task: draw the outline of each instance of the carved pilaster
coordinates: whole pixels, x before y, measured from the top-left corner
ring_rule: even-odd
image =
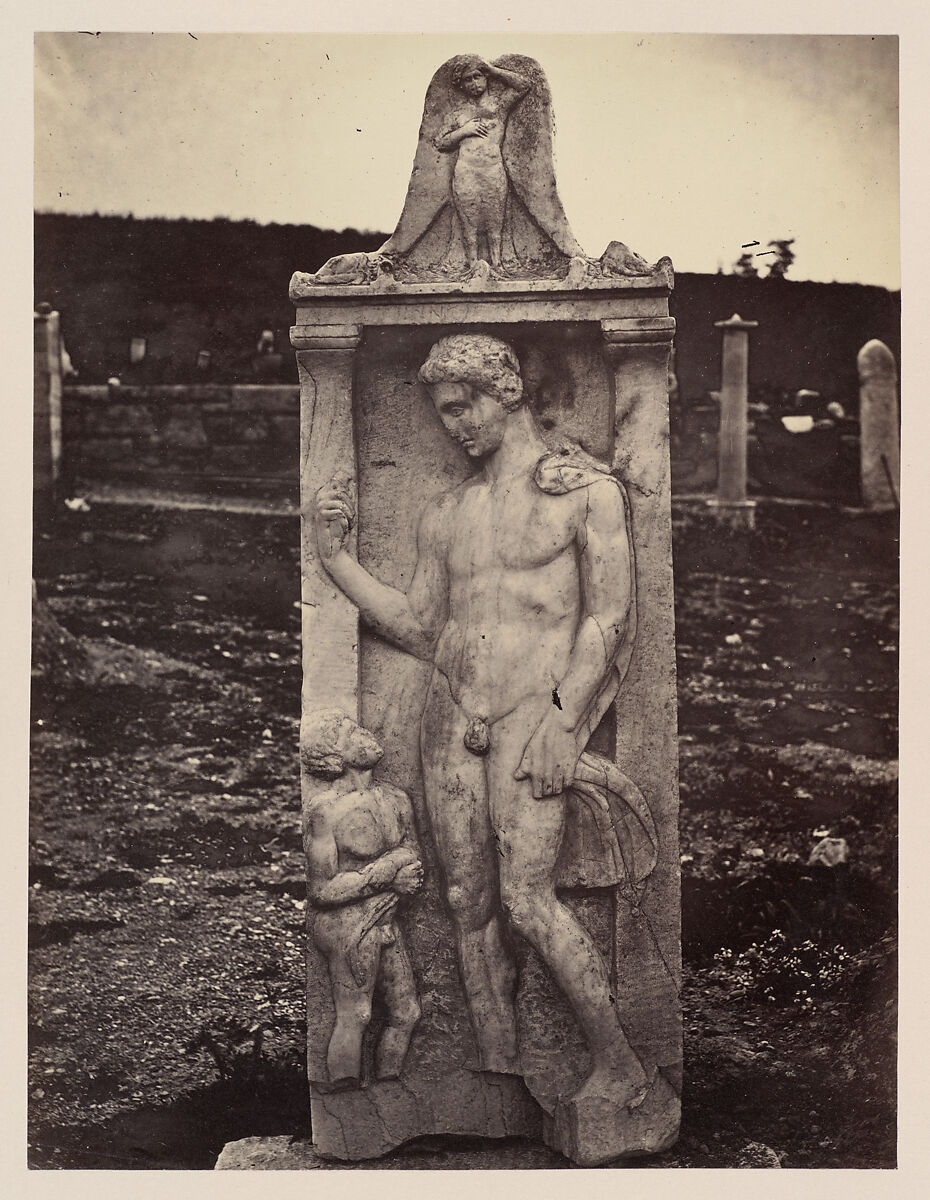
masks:
[[[601,320],[605,356],[611,369],[614,398],[615,468],[632,491],[641,495],[655,495],[658,489],[667,488],[668,460],[668,363],[675,326],[674,318],[661,316],[640,318]]]
[[[630,502],[636,559],[638,631],[627,679],[616,700],[617,758],[622,770],[628,762],[641,764],[638,781],[656,817],[660,857],[639,910],[618,911],[613,980],[631,1041],[644,1060],[659,1063],[672,1085],[681,1087],[679,992],[680,986],[677,735],[668,399],[668,361],[675,329],[675,319],[665,316],[601,320],[605,356],[610,370],[614,408],[614,470],[626,486]]]
[[[295,339],[301,392],[300,471],[303,671],[302,714],[323,707],[337,707],[356,717],[358,713],[358,618],[356,608],[335,585],[319,562],[313,516],[317,490],[335,475],[342,474],[352,480],[351,491],[355,497],[357,471],[352,399],[355,352],[361,340],[361,327],[353,325],[332,325],[303,329]],[[350,533],[349,551],[356,553],[356,529]]]

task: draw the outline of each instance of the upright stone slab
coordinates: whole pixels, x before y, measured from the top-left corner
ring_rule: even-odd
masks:
[[[369,1160],[423,1133],[536,1136],[584,1166],[666,1149],[678,1136],[681,1065],[677,758],[667,390],[672,272],[667,258],[652,267],[619,242],[591,260],[573,239],[554,184],[549,88],[537,62],[510,54],[492,64],[464,55],[441,66],[429,86],[410,190],[396,231],[378,254],[346,254],[291,281],[302,403],[301,469],[304,673],[301,763],[308,878],[308,1061],[314,1146],[325,1157]]]
[[[862,501],[865,508],[874,511],[889,511],[899,507],[900,485],[900,445],[897,373],[893,354],[883,342],[873,339],[863,346],[857,357],[860,386],[860,450]]]

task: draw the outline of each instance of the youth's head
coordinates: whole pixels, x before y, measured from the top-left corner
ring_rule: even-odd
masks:
[[[348,768],[369,769],[375,766],[383,756],[383,749],[371,733],[338,709],[322,709],[310,715],[302,724],[300,753],[302,764],[309,774],[318,778],[333,780],[343,775]]]
[[[485,334],[456,334],[442,339],[433,346],[417,377],[428,388],[436,410],[450,436],[461,445],[472,458],[479,458],[497,449],[502,439],[509,414],[520,408],[523,403],[523,387],[518,360],[512,348],[500,339]]]
[[[478,99],[487,89],[487,78],[483,62],[477,55],[460,55],[453,60],[452,73],[452,81],[455,87],[463,92],[471,99]]]

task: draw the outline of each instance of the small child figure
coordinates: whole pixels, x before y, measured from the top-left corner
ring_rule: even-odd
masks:
[[[304,843],[308,860],[312,939],[327,960],[336,1018],[327,1053],[328,1085],[336,1091],[360,1086],[363,1037],[371,1019],[372,997],[377,984],[389,1018],[376,1047],[375,1064],[377,1079],[398,1079],[421,1010],[403,932],[396,919],[400,897],[418,892],[423,883],[423,870],[409,797],[397,787],[373,784],[370,774],[384,752],[374,737],[343,712],[333,709],[318,711],[304,725],[301,749],[302,766],[313,776],[331,781],[331,787],[311,799],[304,816]]]

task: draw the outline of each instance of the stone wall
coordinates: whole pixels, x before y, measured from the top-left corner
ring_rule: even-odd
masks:
[[[811,500],[855,506],[861,504],[858,421],[845,420],[801,434],[790,434],[781,424],[777,414],[766,416],[750,410],[747,443],[748,491],[750,495]],[[673,495],[713,494],[717,486],[719,403],[713,396],[701,401],[677,402],[671,406],[670,449]]]
[[[63,447],[62,486],[66,496],[94,490],[124,489],[251,496],[297,502],[299,427],[299,388],[295,385],[162,385],[109,387],[66,385],[63,392]],[[775,429],[750,434],[748,451],[750,493],[858,503],[858,438],[825,435],[792,437]],[[714,400],[677,402],[671,409],[671,455],[673,494],[712,493],[716,486],[718,409]]]
[[[63,390],[63,483],[71,494],[95,488],[139,488],[163,491],[253,495],[296,500],[299,435],[299,388],[295,385],[154,385],[146,387],[70,386]]]

